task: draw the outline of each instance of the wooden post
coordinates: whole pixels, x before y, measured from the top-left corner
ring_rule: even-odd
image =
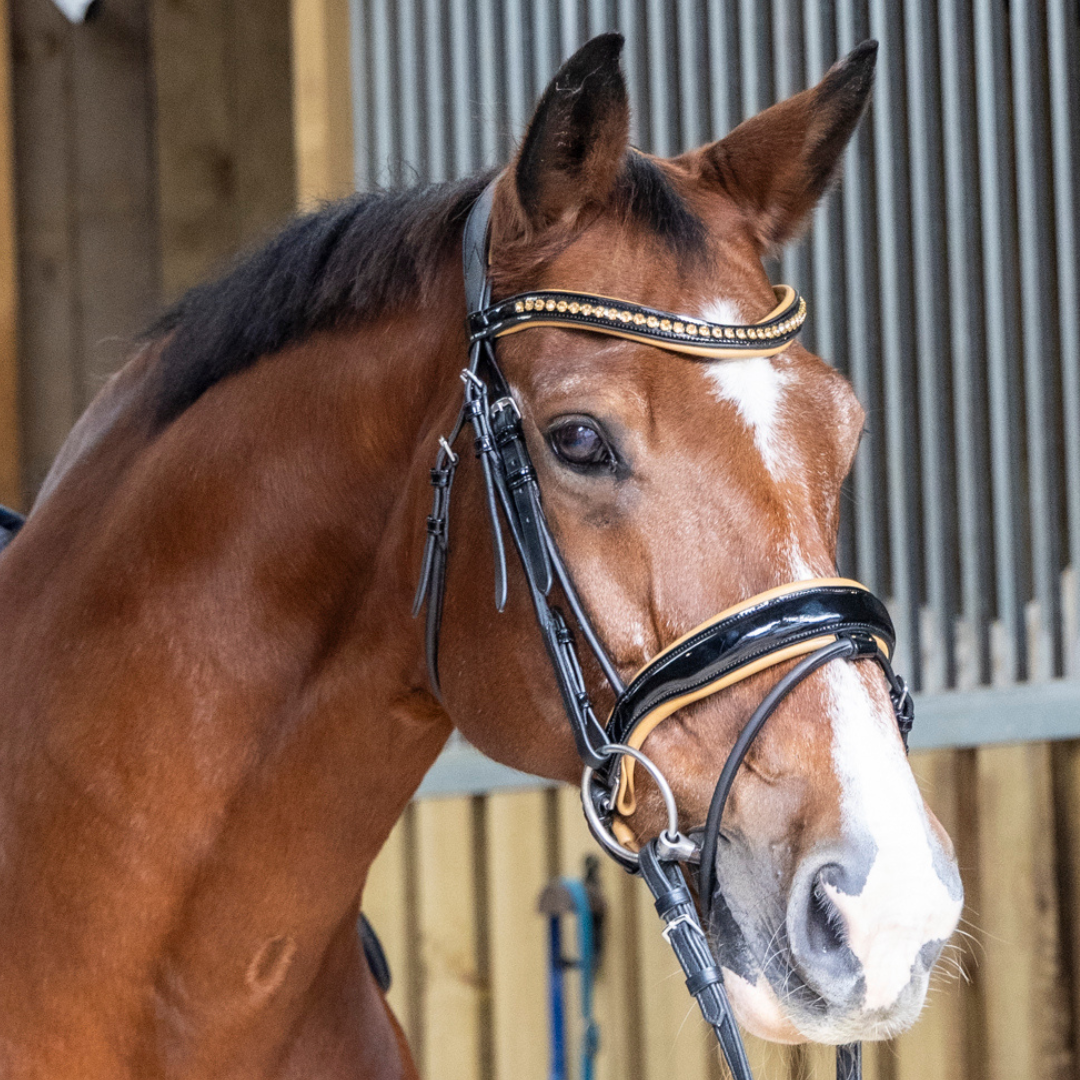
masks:
[[[967,980],[978,961],[965,946],[963,937],[947,946],[949,952],[932,978],[926,1008],[913,1028],[895,1041],[895,1080],[958,1080],[970,1076],[974,1080],[977,1071],[969,1067],[965,1034],[968,1013],[975,1005],[971,988]],[[925,799],[953,840],[962,871],[972,869],[976,862],[974,824],[964,812],[968,775],[975,766],[970,750],[912,753],[911,764]],[[966,883],[969,890],[977,887],[971,880]],[[971,909],[969,892],[967,910]]]
[[[416,808],[416,857],[418,861],[418,901],[421,961],[423,974],[422,1019],[419,1045],[414,1047],[422,1075],[430,1080],[480,1080],[484,1036],[481,1027],[481,975],[478,952],[481,929],[474,855],[476,840],[472,800],[468,798],[434,798],[421,801]]]
[[[645,886],[630,877],[601,851],[586,827],[577,788],[560,787],[557,791],[557,831],[561,874],[581,877],[585,855],[599,855],[601,887],[609,904],[605,918],[603,956],[595,990],[594,1012],[601,1030],[596,1072],[600,1080],[643,1080],[638,971],[636,951],[637,932],[634,896]],[[581,1032],[575,1029],[575,1040]]]
[[[14,508],[22,508],[18,396],[19,390],[16,322],[17,268],[15,244],[14,179],[10,53],[10,18],[7,0],[0,0],[0,502]]]
[[[295,171],[292,130],[293,93],[290,66],[289,0],[155,0],[153,24],[157,118],[156,125],[163,292],[170,299],[222,268],[237,251],[268,233],[285,219],[295,206]]]
[[[543,1080],[548,1075],[547,956],[547,927],[536,906],[539,895],[548,879],[550,866],[546,792],[534,791],[494,794],[487,797],[487,827],[488,897],[494,1080]]]
[[[415,812],[411,805],[395,828],[370,869],[364,890],[362,909],[381,940],[391,971],[391,988],[386,998],[410,1041],[414,1037],[412,1029],[415,1013],[410,992],[416,981],[416,952],[410,929],[410,907],[414,898],[409,896],[410,869],[409,862],[412,855],[407,840],[409,828],[407,817]]]
[[[321,200],[343,196],[354,190],[354,180],[348,0],[292,0],[292,28],[294,79],[293,117],[297,168],[297,200],[301,208],[309,207]]]
[[[978,750],[979,879],[978,927],[985,944],[985,960],[976,973],[985,1008],[986,1060],[977,1074],[990,1080],[1064,1080],[1072,1075],[1072,1056],[1069,1046],[1069,1005],[1062,957],[1049,745],[1035,743]]]
[[[27,0],[11,0],[11,15],[19,264],[20,397],[25,495],[31,498],[72,424],[109,373],[128,356],[130,338],[153,313],[159,298],[149,14],[142,0],[109,0],[86,25],[72,26],[53,4]]]

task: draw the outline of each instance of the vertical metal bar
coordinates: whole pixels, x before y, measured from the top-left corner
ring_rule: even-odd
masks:
[[[678,107],[680,135],[678,150],[688,150],[701,144],[705,139],[701,114],[701,98],[698,87],[701,67],[698,44],[700,35],[697,23],[697,0],[677,0],[678,82]]]
[[[982,683],[990,680],[987,566],[991,558],[986,536],[987,495],[985,477],[985,456],[979,435],[984,425],[981,407],[981,369],[983,362],[981,300],[978,283],[980,263],[976,149],[973,136],[974,96],[969,74],[973,66],[971,27],[966,19],[967,0],[946,0],[939,7],[939,50],[942,78],[942,113],[946,135],[943,141],[946,196],[945,201],[948,286],[950,313],[948,350],[953,370],[954,455],[956,459],[958,548],[963,616],[971,637],[973,668],[961,682]]]
[[[708,7],[707,31],[710,77],[710,137],[717,139],[722,138],[735,126],[737,105],[731,92],[732,81],[733,29],[732,9],[734,0],[723,0]]]
[[[609,21],[606,0],[587,0],[587,33],[590,38],[615,28]]]
[[[450,0],[449,11],[450,80],[449,84],[452,140],[451,145],[451,178],[466,176],[476,167],[473,150],[474,120],[470,88],[475,85],[469,63],[469,44],[467,0]]]
[[[914,564],[913,540],[918,533],[913,497],[910,440],[913,424],[905,397],[911,382],[908,378],[910,291],[905,269],[901,230],[908,220],[903,151],[906,134],[901,102],[903,89],[902,36],[898,9],[888,0],[870,0],[871,33],[882,42],[876,85],[874,137],[877,186],[878,261],[881,297],[882,365],[884,370],[886,467],[888,482],[888,522],[890,585],[895,604],[897,626],[905,651],[904,669],[911,671],[917,686],[921,679],[917,583]]]
[[[579,24],[581,11],[579,0],[559,0],[560,16],[560,37],[561,55],[560,62],[564,61],[582,44]]]
[[[907,106],[909,119],[908,149],[911,178],[911,230],[913,238],[915,353],[919,410],[919,446],[922,488],[921,510],[928,622],[932,638],[925,652],[927,663],[922,689],[939,690],[955,681],[954,607],[947,557],[953,546],[946,507],[950,485],[949,453],[944,443],[948,399],[944,365],[947,307],[941,286],[945,275],[940,256],[943,237],[939,215],[942,199],[939,168],[941,149],[936,127],[941,108],[937,88],[937,51],[932,10],[923,0],[904,0],[904,18]]]
[[[522,11],[522,0],[503,0],[504,28],[502,53],[505,65],[508,137],[512,140],[521,138],[528,118],[529,103],[526,93],[526,53],[527,39],[525,23]]]
[[[400,71],[400,155],[406,176],[419,175],[421,164],[421,111],[419,105],[419,79],[417,64],[419,45],[414,0],[397,0],[396,6],[399,10],[399,26],[400,40],[398,48]]]
[[[390,104],[392,97],[390,58],[390,17],[387,0],[371,0],[369,29],[371,46],[368,56],[371,68],[372,88],[371,112],[372,136],[371,141],[372,181],[377,184],[386,184],[390,177],[390,161],[393,138],[393,122]]]
[[[497,69],[496,34],[494,4],[489,0],[475,0],[477,31],[476,37],[477,77],[475,84],[480,95],[474,123],[479,127],[478,165],[486,167],[496,164],[499,149],[498,102],[496,75]]]
[[[844,285],[848,347],[848,374],[859,400],[868,411],[868,421],[872,429],[878,421],[873,412],[877,400],[878,370],[875,360],[873,306],[869,299],[874,295],[870,232],[873,227],[870,178],[872,143],[865,127],[874,120],[872,116],[863,122],[848,151],[843,180],[842,225],[846,252]],[[882,589],[878,516],[875,512],[874,498],[878,490],[877,436],[863,441],[854,464],[852,488],[855,497],[853,531],[854,558],[852,563],[856,577],[875,591]],[[844,50],[864,37],[856,9],[859,0],[845,0],[837,7],[837,38]]]
[[[739,101],[741,94],[738,76],[738,49],[737,0],[723,0],[714,4],[706,4],[706,29],[708,64],[710,75],[708,94],[710,137],[715,140],[725,137],[737,124],[740,118]]]
[[[1021,448],[1017,436],[1016,386],[1011,371],[1011,358],[1020,348],[1015,331],[1015,282],[1014,257],[1007,230],[1014,217],[1011,178],[1008,167],[1007,98],[1008,76],[1004,28],[990,4],[974,4],[977,126],[981,159],[979,173],[982,209],[982,234],[987,326],[987,349],[991,426],[991,464],[995,577],[997,592],[997,610],[1003,629],[1001,668],[996,674],[999,681],[1011,682],[1027,668],[1026,635],[1018,582],[1017,499]]]
[[[642,76],[640,58],[646,32],[640,0],[618,0],[618,25],[626,37],[626,44],[623,57],[623,66],[626,74],[632,107],[631,120],[631,141],[636,145],[641,144],[644,138],[642,119],[645,109],[645,87]]]
[[[1034,593],[1040,611],[1031,660],[1033,676],[1045,679],[1060,671],[1062,662],[1057,537],[1056,463],[1050,452],[1053,429],[1048,375],[1057,350],[1055,321],[1045,319],[1046,307],[1055,308],[1051,281],[1047,280],[1045,253],[1053,247],[1049,224],[1050,192],[1044,163],[1049,124],[1040,84],[1047,69],[1037,5],[1012,4],[1010,10],[1018,220],[1020,251],[1020,308],[1023,325],[1031,331],[1022,337],[1027,436],[1028,514]]]
[[[1058,287],[1058,315],[1061,353],[1066,514],[1069,549],[1068,555],[1076,591],[1073,602],[1080,609],[1080,249],[1076,200],[1076,168],[1080,152],[1077,140],[1080,112],[1077,103],[1077,72],[1070,62],[1080,45],[1075,4],[1070,0],[1050,0],[1048,11],[1049,79],[1051,98],[1051,136]],[[1072,642],[1073,662],[1080,664],[1080,643]]]
[[[790,0],[772,0],[772,35],[773,57],[772,63],[776,100],[782,100],[796,92],[795,62],[796,52],[800,48]]]
[[[670,156],[673,152],[670,118],[671,106],[669,94],[668,71],[668,39],[669,21],[667,17],[668,3],[663,0],[646,0],[648,71],[648,118],[649,122],[647,149],[660,156]]]
[[[835,293],[834,282],[841,279],[833,273],[834,247],[832,242],[834,209],[833,204],[834,195],[830,194],[825,197],[815,212],[809,238],[811,271],[815,301],[814,314],[808,325],[807,344],[821,356],[831,361],[835,357],[837,349],[837,330],[833,305]],[[804,4],[804,18],[807,68],[817,76],[830,66],[834,49],[832,33],[827,23],[828,13],[827,6],[815,0],[807,0]]]
[[[763,100],[761,92],[762,83],[758,42],[759,31],[758,27],[761,11],[758,0],[739,0],[739,65],[742,88],[742,119],[754,115],[768,103]]]
[[[529,5],[532,15],[534,53],[533,54],[534,70],[534,82],[537,98],[556,73],[557,65],[553,23],[550,6],[546,1]]]
[[[808,83],[801,0],[773,0],[773,34],[775,59],[775,97],[779,102],[803,90]],[[783,281],[792,283],[801,288],[809,288],[811,280],[809,245],[801,240],[787,246],[781,254],[781,274]]]
[[[370,91],[368,48],[370,34],[367,17],[369,0],[350,0],[350,58],[352,75],[351,82],[353,98],[354,185],[357,191],[366,191],[371,183],[371,170],[372,154],[370,124],[372,109]]]
[[[424,81],[426,120],[428,179],[434,181],[446,179],[450,173],[447,139],[448,113],[444,94],[446,68],[443,47],[445,36],[441,0],[423,0],[425,72],[427,76]]]

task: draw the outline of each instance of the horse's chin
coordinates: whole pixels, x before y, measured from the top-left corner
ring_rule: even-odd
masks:
[[[737,973],[724,969],[724,984],[736,1018],[741,1026],[752,1035],[776,1043],[795,1044],[807,1041],[806,1036],[801,1033],[784,1013],[779,1000],[773,989],[764,976],[759,974],[756,983],[751,983]]]
[[[752,983],[739,974],[724,967],[724,983],[735,1017],[744,1030],[757,1037],[774,1043],[797,1044],[809,1041],[834,1045],[851,1042],[870,1041],[892,1038],[911,1026],[921,1010],[925,997],[927,980],[914,980],[891,1010],[838,1012],[807,1010],[795,1018],[782,1004],[775,990],[763,974],[758,974],[756,982]]]

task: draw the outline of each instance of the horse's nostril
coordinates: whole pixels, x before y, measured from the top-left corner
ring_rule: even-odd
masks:
[[[816,866],[805,866],[796,877],[789,900],[787,926],[795,969],[809,987],[834,1004],[854,1001],[860,992],[862,972],[860,963],[851,949],[847,920],[833,898],[834,890],[844,893],[850,892],[849,874],[841,864],[832,861]]]
[[[807,943],[812,954],[817,955],[825,955],[843,950],[847,947],[844,919],[827,893],[825,886],[833,878],[835,867],[827,866],[819,871],[809,892],[806,926]]]

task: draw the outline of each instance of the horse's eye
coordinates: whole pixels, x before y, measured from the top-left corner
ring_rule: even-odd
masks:
[[[581,420],[572,420],[557,427],[549,433],[550,444],[556,456],[568,464],[580,468],[612,468],[614,464],[614,456],[604,436],[591,425]]]

